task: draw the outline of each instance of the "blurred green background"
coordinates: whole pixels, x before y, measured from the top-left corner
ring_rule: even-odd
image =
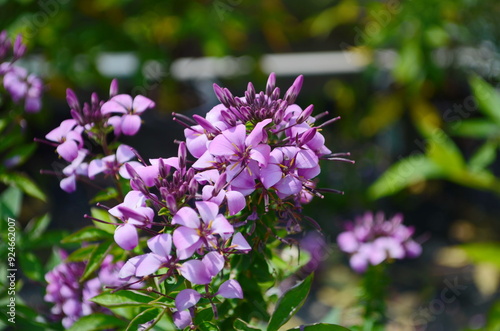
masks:
[[[500,2],[493,0],[328,1],[240,0],[169,1],[81,0],[0,0],[0,29],[7,29],[10,35],[24,34],[30,54],[23,64],[43,77],[48,87],[41,114],[27,116],[26,141],[43,136],[70,115],[64,99],[66,87],[74,88],[81,100],[88,100],[93,90],[104,96],[113,77],[120,79],[120,92],[141,93],[155,100],[158,108],[146,114],[144,127],[138,135],[127,142],[141,151],[145,157],[167,157],[177,153],[173,139],[183,139],[182,128],[171,120],[173,111],[190,115],[207,111],[217,103],[211,89],[213,83],[227,87],[236,95],[242,95],[248,81],[252,81],[258,90],[264,89],[268,73],[275,70],[283,92],[300,72],[305,75],[305,83],[297,102],[302,108],[314,103],[316,114],[327,110],[331,116],[341,116],[342,120],[323,129],[329,146],[334,152],[350,152],[356,164],[324,162],[319,186],[343,190],[345,195],[329,195],[304,210],[321,224],[326,238],[332,245],[317,276],[315,291],[299,318],[310,323],[326,317],[347,326],[358,322],[359,314],[355,302],[359,277],[349,270],[346,258],[335,247],[335,237],[342,229],[342,222],[368,210],[383,211],[389,216],[402,211],[406,223],[415,227],[418,240],[424,243],[424,253],[419,259],[391,264],[388,330],[500,330],[500,313],[498,283],[500,275],[500,163],[498,155],[500,140],[500,93],[494,90],[500,80],[499,46],[500,42]],[[48,146],[39,146],[35,155],[19,169],[35,180],[48,197],[46,203],[27,196],[19,220],[24,224],[34,216],[50,211],[54,228],[74,230],[87,224],[82,215],[90,209],[89,200],[93,193],[82,187],[72,195],[62,193],[55,178],[39,175],[39,169],[57,169],[56,156]],[[440,295],[450,282],[462,285],[450,302],[444,302]],[[285,54],[291,57],[271,57]]]

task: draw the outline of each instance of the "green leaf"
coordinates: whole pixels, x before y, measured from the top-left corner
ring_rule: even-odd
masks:
[[[442,130],[435,128],[432,138],[429,142],[427,153],[428,157],[446,173],[449,178],[459,177],[465,171],[465,161],[460,151],[456,145]]]
[[[17,166],[21,165],[26,162],[36,149],[37,145],[35,143],[32,143],[28,144],[22,145],[16,148],[6,155],[5,159],[15,159],[15,165]]]
[[[45,274],[44,269],[41,263],[35,255],[31,252],[23,252],[23,254],[18,254],[22,272],[30,279],[39,282],[43,283]]]
[[[20,214],[22,199],[22,193],[20,189],[13,186],[8,188],[4,191],[0,197],[0,215],[2,218],[11,217],[16,217]]]
[[[88,226],[70,235],[61,242],[66,243],[78,243],[86,241],[87,242],[91,241],[95,241],[112,238],[112,235],[108,232],[101,229],[96,228],[92,226]]]
[[[453,123],[450,126],[450,133],[453,135],[461,136],[480,139],[485,139],[500,136],[500,127],[490,120],[481,118],[482,119],[476,118]]]
[[[460,245],[459,247],[464,250],[468,258],[474,263],[488,263],[500,268],[500,259],[497,257],[500,256],[500,243],[496,242],[482,242],[478,243],[473,243]]]
[[[86,280],[101,266],[104,259],[113,246],[113,241],[104,241],[95,247],[91,254],[90,258],[86,265],[85,270],[83,274],[80,279],[80,283]]]
[[[108,211],[100,208],[91,208],[91,214],[94,218],[107,222],[112,223],[116,223],[117,221],[114,217],[109,214]],[[94,225],[98,228],[107,232],[111,234],[114,234],[116,227],[116,226],[112,224],[108,224],[100,222],[93,220]]]
[[[382,197],[394,194],[407,187],[425,180],[443,177],[445,174],[442,169],[426,156],[427,155],[419,154],[405,158],[394,164],[371,185],[368,190],[368,195],[373,199],[378,199]]]
[[[50,223],[50,218],[47,213],[44,216],[32,219],[26,226],[24,230],[29,236],[31,241],[32,240],[37,239],[45,232]]]
[[[276,331],[283,325],[298,311],[305,301],[309,293],[312,281],[313,275],[312,274],[298,284],[293,287],[284,294],[279,300],[269,322],[268,326],[267,331]]]
[[[470,80],[470,82],[475,99],[478,105],[480,111],[487,116],[492,120],[498,125],[500,125],[500,93],[493,87],[478,76],[473,76]]]
[[[4,173],[0,175],[0,181],[8,185],[13,185],[19,188],[25,193],[46,202],[46,197],[44,193],[40,190],[32,180],[25,175],[20,173]]]
[[[97,244],[91,244],[93,245],[88,245],[80,248],[70,254],[67,259],[68,261],[73,262],[85,261],[89,259],[94,249],[96,248]]]
[[[134,330],[139,330],[139,325],[144,324],[148,322],[153,321],[146,329],[140,329],[145,331],[151,329],[162,317],[165,313],[165,309],[155,308],[151,308],[145,310],[139,314],[133,319],[132,319],[127,327],[127,331],[131,330],[136,331]]]
[[[492,163],[496,159],[498,144],[494,142],[487,142],[482,145],[479,149],[472,157],[469,162],[469,167],[472,171],[476,172],[484,169]]]
[[[94,204],[100,202],[106,201],[117,198],[118,197],[118,193],[115,187],[109,187],[108,188],[100,192],[91,200],[90,199],[90,204]]]
[[[261,329],[255,327],[250,325],[246,322],[238,318],[239,319],[236,319],[233,326],[235,331],[260,331]]]
[[[114,316],[100,313],[93,313],[93,314],[81,317],[67,330],[70,331],[92,331],[96,330],[117,329],[122,329],[127,324],[124,321]]]
[[[304,331],[350,331],[350,330],[344,327],[338,325],[332,324],[321,323],[317,323],[315,324],[305,325],[286,330],[289,331],[297,330]]]
[[[142,294],[138,292],[127,290],[121,290],[114,293],[109,292],[105,292],[89,300],[106,307],[125,307],[136,306],[151,307],[150,302],[156,299],[152,297],[147,295]]]
[[[211,322],[204,322],[198,325],[199,330],[204,331],[220,331],[220,330],[216,325]]]

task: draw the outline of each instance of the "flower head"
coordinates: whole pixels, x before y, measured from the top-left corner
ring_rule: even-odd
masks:
[[[350,260],[350,264],[353,269],[358,272],[363,272],[367,269],[368,265],[377,265],[388,259],[398,259],[418,257],[421,253],[421,246],[411,238],[414,232],[413,227],[408,227],[402,224],[403,217],[399,214],[388,220],[385,220],[384,214],[380,212],[374,215],[373,213],[367,212],[363,217],[357,218],[355,222],[346,224],[347,231],[340,233],[337,240],[340,249],[345,252],[351,254]]]
[[[46,290],[45,301],[53,303],[54,305],[51,310],[53,320],[61,320],[64,327],[68,328],[81,317],[97,312],[106,312],[106,310],[93,303],[90,299],[102,292],[103,286],[114,286],[121,285],[122,281],[118,277],[118,272],[122,263],[112,264],[112,256],[107,256],[103,261],[97,277],[81,283],[79,278],[83,275],[85,268],[85,263],[81,262],[61,263],[44,276],[48,284]],[[60,252],[63,258],[67,257],[66,252]]]

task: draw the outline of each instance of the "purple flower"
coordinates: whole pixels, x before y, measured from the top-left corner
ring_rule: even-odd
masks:
[[[193,284],[202,285],[209,284],[216,275],[223,269],[225,261],[223,256],[219,253],[215,251],[208,253],[200,260],[190,260],[184,263],[179,269],[183,277],[185,278]]]
[[[141,192],[135,191],[130,191],[125,197],[124,202],[110,209],[108,213],[122,220],[124,223],[118,226],[115,231],[114,236],[115,242],[122,248],[126,250],[130,250],[134,248],[138,245],[139,238],[136,228],[151,227],[150,223],[154,216],[154,211],[150,207],[146,207],[146,197]]]
[[[195,177],[200,184],[203,184],[202,195],[202,200],[213,202],[220,206],[226,200],[228,209],[230,215],[234,215],[244,209],[246,205],[246,201],[245,197],[241,192],[232,190],[230,188],[226,190],[222,187],[226,185],[226,173],[219,175],[218,170],[213,169],[198,173]]]
[[[92,160],[89,164],[88,171],[88,175],[90,179],[94,179],[95,175],[96,175],[102,172],[106,174],[117,175],[115,174],[120,173],[123,177],[127,178],[128,174],[123,164],[136,156],[135,155],[130,146],[122,144],[117,149],[116,154],[109,155],[101,159],[96,159]]]
[[[216,203],[201,201],[195,203],[198,213],[190,207],[183,207],[175,214],[172,220],[172,224],[182,225],[176,229],[173,234],[173,241],[177,249],[177,255],[180,260],[185,260],[193,255],[195,251],[203,247],[211,247],[217,245],[217,238],[213,235],[225,236],[234,232],[233,227],[222,214],[219,214],[219,208]]]
[[[147,243],[151,251],[151,253],[139,256],[136,263],[136,267],[135,276],[140,277],[152,274],[162,267],[169,267],[172,257],[170,254],[172,246],[172,238],[170,234],[161,234],[149,239]]]
[[[301,149],[297,147],[278,147],[271,152],[269,166],[261,170],[261,181],[266,189],[273,187],[277,190],[278,195],[282,198],[299,193],[302,189],[303,183],[312,178],[316,177],[320,172],[319,161],[315,153],[308,149]]]
[[[69,193],[75,192],[76,188],[76,182],[77,176],[81,176],[86,177],[88,176],[88,164],[83,161],[87,155],[87,150],[81,148],[78,152],[77,157],[72,161],[70,165],[69,165],[63,169],[63,173],[66,177],[61,180],[60,185],[61,189]]]
[[[134,135],[139,131],[141,124],[141,120],[139,115],[143,113],[147,109],[152,108],[156,105],[153,101],[141,95],[137,95],[133,100],[130,95],[120,94],[113,97],[108,101],[102,105],[101,110],[102,114],[105,115],[112,113],[124,114],[121,116],[113,116],[108,119],[108,124],[114,127],[115,135],[122,133],[125,135]]]
[[[47,140],[55,142],[59,144],[56,150],[59,155],[68,162],[72,162],[78,155],[78,151],[83,148],[83,140],[81,134],[84,128],[77,124],[76,120],[72,119],[68,119],[61,122],[60,126],[56,128],[51,131],[45,136]]]
[[[407,227],[402,224],[402,214],[395,215],[391,220],[386,220],[383,213],[374,214],[367,212],[363,217],[357,218],[355,222],[346,224],[347,231],[340,233],[337,240],[340,249],[345,252],[351,254],[350,264],[353,269],[358,272],[364,272],[370,264],[375,265],[382,263],[385,259],[394,259],[413,258],[421,255],[421,246],[411,238],[415,229],[411,227]]]
[[[118,277],[118,271],[121,267],[121,263],[115,264],[112,263],[112,256],[107,256],[103,261],[97,277],[86,281],[82,283],[79,281],[85,270],[85,262],[61,263],[44,276],[48,284],[46,290],[45,301],[55,304],[51,309],[51,317],[55,320],[62,320],[63,327],[68,328],[81,317],[97,312],[108,312],[95,304],[90,299],[102,292],[103,286],[117,286],[123,283]],[[68,256],[65,252],[60,252],[64,259]]]

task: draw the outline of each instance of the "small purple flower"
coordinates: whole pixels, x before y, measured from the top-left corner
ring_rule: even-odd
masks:
[[[197,174],[195,177],[198,182],[203,185],[202,194],[202,199],[205,201],[215,202],[219,207],[225,200],[227,203],[227,207],[230,215],[235,215],[246,207],[246,201],[245,197],[241,192],[232,190],[228,186],[228,190],[222,188],[226,183],[226,173],[219,175],[218,170],[212,169]]]
[[[173,313],[173,322],[178,327],[176,328],[183,329],[192,324],[192,317],[190,312],[186,310],[182,311],[177,311]]]
[[[70,165],[69,165],[63,169],[63,173],[66,177],[61,180],[60,185],[61,189],[69,193],[75,192],[76,188],[76,181],[78,176],[88,177],[88,164],[83,161],[87,155],[87,150],[82,149],[78,151],[78,156],[72,161]]]
[[[367,212],[363,217],[357,218],[355,222],[346,224],[347,231],[340,233],[337,240],[340,249],[345,252],[351,254],[350,264],[353,269],[358,272],[365,272],[369,264],[374,265],[382,263],[385,259],[393,259],[414,258],[421,254],[421,246],[411,238],[414,232],[413,227],[407,227],[402,224],[403,217],[399,214],[394,216],[392,219],[386,220],[383,213],[374,214]]]
[[[151,251],[151,253],[139,256],[137,261],[136,266],[135,276],[140,277],[152,274],[162,267],[168,267],[173,257],[170,255],[172,247],[172,238],[170,234],[161,234],[149,239],[147,243]]]
[[[202,285],[209,284],[216,275],[223,269],[225,262],[224,257],[218,252],[213,251],[208,253],[200,260],[190,260],[184,263],[179,269],[183,277],[185,278],[193,284]]]
[[[122,263],[112,264],[112,256],[108,255],[103,261],[97,277],[81,283],[79,278],[83,275],[85,268],[85,263],[81,262],[61,263],[44,276],[48,284],[46,290],[45,301],[55,304],[51,309],[52,318],[55,320],[61,320],[64,327],[68,328],[81,317],[97,312],[105,313],[108,311],[94,304],[90,299],[102,292],[104,286],[117,286],[123,283],[118,277],[118,272]],[[67,257],[66,253],[62,251],[61,255],[63,259]]]
[[[78,155],[78,151],[83,148],[83,140],[81,134],[84,128],[78,125],[76,120],[72,119],[68,119],[61,122],[60,126],[56,128],[51,131],[45,136],[47,140],[55,142],[59,144],[56,150],[59,155],[68,162],[72,162]]]
[[[122,220],[124,223],[118,226],[115,231],[114,236],[115,242],[122,248],[126,250],[130,250],[134,248],[138,245],[139,239],[136,228],[149,227],[152,225],[150,223],[154,216],[154,212],[152,208],[146,206],[146,197],[141,192],[135,191],[130,191],[125,197],[124,202],[110,209],[108,212],[112,215]]]
[[[131,147],[123,144],[117,148],[116,154],[109,155],[101,159],[96,159],[92,160],[89,164],[88,171],[88,175],[90,179],[94,179],[95,176],[100,173],[115,175],[119,172],[125,179],[128,174],[124,165],[124,163],[132,159],[135,155]]]
[[[203,247],[212,247],[217,245],[216,235],[224,237],[233,233],[234,231],[233,227],[222,214],[219,214],[219,209],[218,205],[212,202],[200,201],[195,203],[198,213],[190,207],[183,207],[175,214],[172,220],[172,224],[182,225],[176,229],[173,234],[173,240],[177,250],[177,255],[180,260],[184,260],[192,256],[194,252]]]
[[[316,177],[320,172],[319,161],[315,153],[308,149],[301,149],[297,147],[278,147],[271,152],[269,166],[261,170],[261,181],[266,189],[274,187],[281,199],[291,195],[299,193],[303,187],[303,183],[312,178]]]
[[[103,115],[114,113],[124,114],[121,116],[113,116],[108,119],[108,124],[114,127],[115,135],[122,133],[125,135],[134,135],[139,131],[141,124],[141,120],[140,115],[147,109],[152,108],[156,105],[153,101],[141,95],[137,95],[133,100],[130,95],[124,94],[120,94],[113,97],[101,106],[101,111]]]

